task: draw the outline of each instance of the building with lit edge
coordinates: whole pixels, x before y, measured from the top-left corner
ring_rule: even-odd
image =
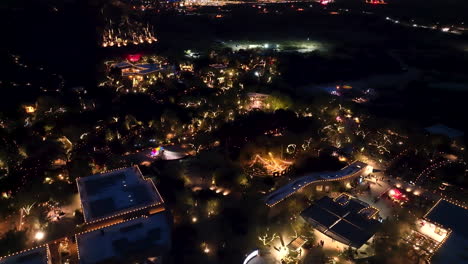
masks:
[[[247,255],[243,262],[243,264],[273,264],[278,263],[278,260],[276,260],[271,252],[263,250],[256,249]]]
[[[162,263],[165,253],[169,251],[171,242],[170,233],[170,226],[164,213],[158,213],[151,215],[144,215],[127,219],[121,223],[116,224],[94,230],[87,231],[76,235],[79,263],[83,264],[106,263],[133,263],[149,259],[155,263]]]
[[[429,259],[430,263],[437,264],[449,263],[454,264],[458,264],[467,263],[468,255],[468,229],[466,226],[468,222],[468,211],[466,206],[442,199],[440,199],[426,214],[423,219],[418,221],[418,231],[434,240],[438,242]]]
[[[52,264],[50,256],[50,253],[48,245],[43,245],[34,248],[21,251],[4,257],[0,258],[0,264]]]
[[[169,249],[171,244],[169,219],[165,212],[164,202],[152,180],[144,177],[138,167],[134,166],[77,179],[77,183],[82,205],[85,223],[88,227],[86,231],[76,234],[76,240],[79,263],[83,264],[102,263],[129,263],[149,258],[160,261]]]
[[[127,61],[122,62],[111,65],[111,67],[116,68],[121,70],[121,75],[124,76],[133,76],[138,75],[143,76],[148,74],[157,72],[162,70],[162,66],[160,64],[152,63],[139,63],[135,64]]]
[[[350,181],[362,176],[364,176],[372,172],[373,168],[364,162],[356,161],[338,171],[330,172],[315,173],[301,177],[292,181],[286,185],[281,187],[278,189],[267,195],[265,201],[268,206],[272,207],[304,188],[310,185],[315,185],[318,191],[329,189],[331,182],[342,181],[345,185],[349,185]]]
[[[80,228],[81,232],[75,234],[70,237],[65,237],[36,248],[23,251],[0,258],[0,264],[57,264],[62,263],[58,257],[61,253],[56,244],[66,241],[70,244],[69,249],[71,263],[89,264],[106,263],[118,264],[137,263],[162,263],[170,250],[171,240],[171,222],[169,216],[166,212],[163,199],[151,179],[145,178],[138,167],[134,166],[110,171],[77,179],[77,186],[80,197],[84,219],[84,223]]]
[[[88,224],[107,220],[132,211],[145,208],[158,207],[163,204],[163,200],[151,179],[145,179],[137,166],[133,167],[120,169],[100,174],[79,178],[77,180],[77,184],[84,216],[84,221]]]
[[[343,193],[334,199],[326,196],[314,202],[315,203],[301,213],[302,218],[321,233],[341,244],[345,247],[349,246],[356,249],[360,248],[373,237],[380,225],[379,219],[379,210],[356,198],[345,193]]]

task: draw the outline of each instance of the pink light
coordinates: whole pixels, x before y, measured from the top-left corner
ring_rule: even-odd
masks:
[[[328,5],[328,4],[333,2],[333,0],[319,0],[318,2],[322,5]]]
[[[404,196],[398,189],[393,189],[389,190],[389,193],[388,193],[391,198],[397,200],[401,201],[405,201],[409,199],[407,198],[405,194]]]

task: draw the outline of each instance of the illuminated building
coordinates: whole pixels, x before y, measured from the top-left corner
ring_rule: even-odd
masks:
[[[144,177],[137,166],[107,172],[76,179],[85,223],[79,228],[84,231],[75,234],[75,241],[70,241],[67,237],[55,240],[49,244],[26,250],[0,258],[0,264],[20,263],[25,264],[63,264],[59,260],[49,257],[60,255],[58,247],[52,245],[58,242],[67,241],[73,249],[70,256],[72,263],[88,264],[107,263],[140,263],[152,258],[153,263],[163,263],[163,259],[170,250],[171,241],[170,220],[165,211],[164,202],[152,180]],[[42,235],[35,238],[42,239]]]
[[[268,174],[275,176],[286,173],[286,171],[293,163],[294,162],[287,161],[277,158],[276,159],[270,151],[267,158],[264,158],[257,154],[253,160],[252,161],[250,166],[252,167],[256,164],[260,164],[265,169]]]
[[[162,69],[160,65],[159,64],[151,63],[144,63],[134,64],[130,62],[125,61],[123,62],[117,63],[112,65],[111,67],[121,69],[121,75],[130,77],[135,75],[142,76],[160,71]]]
[[[268,195],[265,200],[266,204],[271,207],[277,204],[307,186],[312,184],[316,185],[320,189],[330,183],[336,181],[342,181],[346,184],[346,180],[350,181],[364,175],[371,173],[373,168],[365,163],[359,161],[355,161],[342,169],[338,171],[332,172],[328,172],[316,173],[299,178],[276,190]]]
[[[278,263],[278,260],[276,260],[271,252],[275,250],[267,251],[269,250],[259,250],[257,249],[247,255],[243,262],[243,264],[269,264]]]
[[[269,95],[260,93],[249,93],[247,94],[248,100],[248,109],[252,110],[253,109],[259,109],[261,110],[265,108],[266,106],[266,101],[269,97]]]
[[[326,196],[314,202],[314,204],[302,212],[301,216],[318,231],[340,244],[345,248],[349,246],[356,249],[360,248],[368,241],[372,238],[380,225],[380,223],[377,219],[379,210],[356,198],[344,193],[334,199]]]
[[[418,231],[437,243],[434,249],[429,253],[433,253],[429,257],[430,263],[436,264],[451,263],[466,263],[466,258],[463,257],[468,246],[468,231],[465,224],[468,223],[468,212],[467,207],[461,204],[457,204],[443,199],[440,199],[426,214],[423,219],[418,220],[417,227]]]
[[[51,260],[49,247],[47,245],[43,245],[34,248],[25,250],[0,258],[0,264],[52,264]]]
[[[136,22],[132,22],[128,19],[123,19],[118,23],[109,20],[104,31],[102,35],[102,47],[121,47],[129,45],[138,45],[146,43],[151,44],[158,41],[155,36],[153,27],[148,25],[144,26],[143,24]]]
[[[330,4],[334,2],[334,0],[317,0],[315,1],[322,5],[326,5]]]

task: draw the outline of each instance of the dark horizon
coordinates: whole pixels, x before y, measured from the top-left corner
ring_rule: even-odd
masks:
[[[462,227],[468,216],[467,117],[465,113],[468,94],[468,2],[425,0],[350,0],[285,2],[112,0],[80,1],[37,0],[0,2],[0,27],[4,37],[0,45],[0,188],[0,264],[22,263],[47,264],[133,263],[150,264],[237,263],[252,264],[355,264],[425,264],[466,263],[467,232]]]

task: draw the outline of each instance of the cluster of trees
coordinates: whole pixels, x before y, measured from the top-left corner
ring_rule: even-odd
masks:
[[[4,256],[24,249],[28,240],[26,231],[9,230],[1,236],[0,241],[0,256]]]

